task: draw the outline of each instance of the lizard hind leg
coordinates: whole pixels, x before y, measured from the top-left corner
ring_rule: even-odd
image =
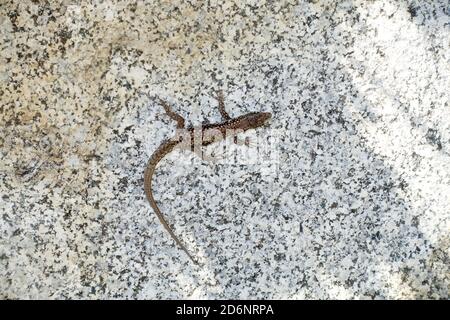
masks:
[[[220,90],[216,92],[216,96],[215,97],[218,101],[219,107],[219,111],[221,115],[224,120],[230,120],[231,118],[227,112],[226,113],[225,107],[224,98],[222,90]]]
[[[184,128],[185,126],[185,120],[182,116],[171,109],[167,102],[161,99],[159,99],[159,102],[163,107],[167,115],[172,119],[177,122],[177,128],[180,129]]]

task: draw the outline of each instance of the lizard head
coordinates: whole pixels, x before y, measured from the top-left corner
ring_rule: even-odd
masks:
[[[271,118],[271,113],[267,112],[251,112],[240,117],[241,125],[243,128],[248,129],[252,129],[260,127],[266,124]]]

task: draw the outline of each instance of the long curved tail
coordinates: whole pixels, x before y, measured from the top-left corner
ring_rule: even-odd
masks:
[[[169,141],[164,143],[154,152],[149,161],[145,170],[144,177],[144,188],[147,199],[155,212],[160,221],[164,227],[175,241],[185,252],[192,261],[196,264],[199,264],[194,259],[186,248],[174,233],[172,229],[167,222],[164,217],[162,213],[157,205],[155,200],[153,196],[152,187],[152,180],[156,167],[160,160],[173,150],[178,143],[177,141]]]

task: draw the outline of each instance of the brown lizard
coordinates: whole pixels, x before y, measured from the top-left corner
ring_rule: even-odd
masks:
[[[196,260],[192,256],[174,233],[157,205],[153,196],[152,187],[152,177],[159,162],[168,154],[176,148],[187,148],[197,154],[204,159],[201,150],[195,147],[194,142],[202,146],[206,146],[224,139],[228,136],[234,136],[234,143],[240,143],[237,138],[237,134],[244,131],[262,126],[271,118],[271,113],[265,112],[252,112],[232,119],[225,110],[223,94],[220,91],[216,97],[218,101],[220,113],[224,120],[223,122],[214,124],[207,124],[200,127],[185,127],[185,121],[183,117],[172,110],[166,102],[160,99],[159,101],[165,110],[168,116],[177,122],[177,134],[172,138],[162,143],[152,155],[148,162],[144,175],[144,188],[147,199],[164,227],[175,241],[186,253],[193,262],[197,264]],[[200,133],[200,142],[195,142]],[[248,140],[242,143],[248,144]]]

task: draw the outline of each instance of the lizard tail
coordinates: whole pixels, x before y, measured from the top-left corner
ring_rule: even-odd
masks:
[[[157,165],[160,160],[171,151],[172,151],[175,145],[171,146],[168,142],[168,144],[164,144],[159,148],[155,152],[150,159],[146,168],[144,175],[144,188],[147,199],[163,226],[168,231],[170,235],[174,240],[195,264],[198,264],[196,260],[194,259],[186,248],[181,242],[170,227],[156,203],[156,202],[153,196],[152,187],[152,179]]]

